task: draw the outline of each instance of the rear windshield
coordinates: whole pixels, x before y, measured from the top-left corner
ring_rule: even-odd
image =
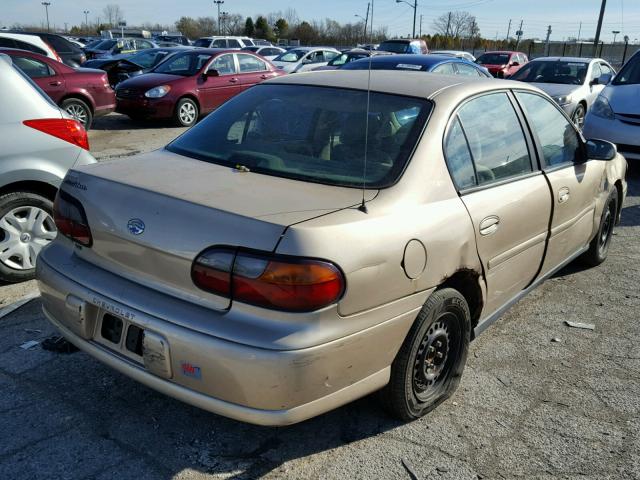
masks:
[[[584,83],[589,64],[585,62],[551,61],[533,61],[528,63],[521,68],[513,75],[509,77],[512,80],[517,80],[527,82],[580,85]]]
[[[410,45],[409,42],[398,42],[388,41],[380,44],[377,50],[398,53],[411,53]]]
[[[150,68],[156,65],[169,54],[169,52],[160,50],[144,51],[144,50],[132,56],[127,58],[127,60],[136,64],[144,68]]]
[[[179,154],[217,164],[264,174],[338,186],[354,187],[383,188],[394,183],[403,170],[419,137],[431,108],[431,103],[424,99],[375,92],[371,92],[369,116],[366,112],[367,91],[297,85],[259,85],[232,99],[169,145],[166,149]],[[365,148],[367,153],[365,166]]]
[[[627,63],[615,77],[612,82],[615,85],[638,84],[640,83],[640,52],[631,58]]]
[[[476,63],[483,65],[501,65],[508,64],[510,56],[509,54],[495,53],[486,53],[477,58]]]

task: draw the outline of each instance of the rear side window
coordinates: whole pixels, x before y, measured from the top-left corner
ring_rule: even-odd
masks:
[[[229,39],[227,40],[228,44],[228,47],[231,48],[241,48],[242,45],[235,39]]]
[[[213,48],[226,48],[227,46],[227,40],[225,39],[218,39],[214,41],[212,45]]]
[[[339,186],[375,188],[383,188],[395,182],[402,172],[412,153],[431,109],[431,103],[424,99],[374,92],[370,93],[370,109],[367,117],[367,92],[318,86],[263,84],[252,88],[230,100],[197,125],[169,145],[168,150],[190,157],[234,168],[239,165],[256,173]],[[407,122],[400,126],[396,118],[401,115]]]
[[[435,67],[432,71],[434,73],[450,75],[454,75],[455,73],[452,63],[445,63]]]
[[[493,93],[472,99],[460,108],[458,115],[466,136],[474,163],[479,185],[490,183],[532,172],[531,160],[524,135],[517,115],[506,93]]]
[[[466,139],[463,132],[458,118],[456,116],[449,130],[445,143],[445,155],[447,164],[452,177],[456,186],[460,190],[478,185],[477,182],[473,162]]]
[[[65,39],[61,37],[54,35],[50,35],[43,39],[44,41],[53,47],[58,54],[74,53],[74,49],[72,44]]]
[[[242,54],[238,54],[237,56],[239,64],[240,73],[245,73],[258,72],[267,70],[266,64],[261,60],[257,58],[250,55]]]
[[[46,56],[47,56],[47,54],[44,50],[29,43],[18,40],[15,40],[15,47],[13,48],[19,48],[17,49],[25,50],[40,54]]]
[[[577,132],[571,123],[558,110],[550,101],[537,95],[517,91],[516,96],[523,105],[527,113],[528,118],[536,132],[540,142],[545,162],[549,167],[572,163],[580,157],[580,145]]]
[[[472,66],[460,63],[456,63],[457,74],[466,76],[479,77],[481,76],[480,72],[474,67]]]
[[[19,56],[13,56],[12,58],[15,65],[22,70],[25,74],[31,78],[41,78],[51,76],[53,75],[53,73],[48,65],[42,61],[31,58]]]
[[[5,48],[16,48],[14,40],[9,38],[1,37],[0,38],[0,47]]]
[[[212,40],[204,38],[206,39],[199,39],[194,42],[194,46],[197,47],[201,47],[208,48],[210,45]]]

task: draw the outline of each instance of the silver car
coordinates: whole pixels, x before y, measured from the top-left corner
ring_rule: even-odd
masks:
[[[227,102],[161,151],[70,170],[58,196],[54,215],[60,234],[42,253],[36,267],[45,315],[69,340],[99,360],[150,387],[213,412],[253,423],[280,425],[301,421],[380,389],[386,406],[399,418],[410,421],[427,413],[455,392],[464,368],[470,341],[512,305],[556,271],[579,256],[592,267],[605,261],[626,192],[626,161],[608,141],[585,141],[565,113],[540,90],[520,82],[404,71],[371,71],[371,90],[367,90],[369,72],[363,70],[285,75],[248,89]]]
[[[615,74],[615,70],[605,61],[599,58],[559,57],[543,57],[529,62],[508,78],[531,83],[544,91],[554,99],[572,119],[579,128],[583,129],[585,117],[598,95]]]
[[[71,167],[96,162],[88,152],[87,134],[79,123],[71,119],[41,90],[17,68],[13,66],[10,57],[0,54],[0,134],[4,142],[0,154],[0,280],[8,283],[33,278],[37,254],[56,236],[56,228],[51,215],[55,195],[67,171]]]
[[[597,98],[585,121],[584,134],[592,138],[598,138],[607,140],[616,144],[619,151],[629,159],[640,160],[640,51],[638,51],[626,64]]]

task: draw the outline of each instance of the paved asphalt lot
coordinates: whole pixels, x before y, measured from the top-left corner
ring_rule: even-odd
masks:
[[[640,175],[632,173],[621,225],[617,227],[609,258],[602,266],[588,271],[571,265],[520,302],[473,343],[460,389],[451,399],[422,420],[403,425],[383,415],[373,396],[304,423],[284,428],[255,427],[229,420],[169,399],[101,365],[83,353],[53,354],[38,347],[24,351],[17,346],[28,340],[42,340],[54,332],[42,316],[37,298],[0,320],[0,478],[183,479],[219,478],[442,479],[557,479],[607,479],[640,478],[640,312]],[[97,158],[159,147],[182,130],[162,127],[128,129],[129,123],[113,115],[100,121],[90,136]],[[0,308],[35,289],[33,281],[17,286],[0,286]],[[595,323],[595,332],[565,327],[564,320]],[[104,128],[118,130],[111,135]]]

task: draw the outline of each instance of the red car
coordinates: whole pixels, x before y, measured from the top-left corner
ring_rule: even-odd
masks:
[[[505,78],[513,74],[529,61],[527,55],[521,52],[509,51],[490,51],[481,55],[476,59],[476,63],[488,69],[492,76],[499,78]]]
[[[121,82],[116,86],[117,111],[135,119],[149,118],[160,119],[173,119],[178,126],[193,126],[201,114],[208,113],[233,96],[264,80],[285,74],[267,60],[251,52],[216,49],[194,49],[173,55],[158,65],[148,73]]]
[[[85,129],[89,130],[94,117],[105,115],[114,111],[116,104],[115,93],[109,84],[106,71],[80,68],[76,69],[42,55],[29,51],[14,49],[0,48],[0,52],[11,57],[14,64],[18,67],[40,87],[48,96],[71,116],[84,125]]]

